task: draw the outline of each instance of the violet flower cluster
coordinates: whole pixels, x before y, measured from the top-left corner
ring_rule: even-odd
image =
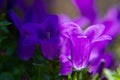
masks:
[[[43,1],[41,0],[34,0],[32,5],[29,6],[25,11],[23,7],[19,7],[24,11],[23,15],[23,19],[20,19],[14,11],[12,10],[9,11],[10,16],[16,28],[18,29],[19,33],[18,51],[17,52],[20,59],[24,60],[28,60],[32,58],[34,54],[36,47],[36,45],[39,45],[41,50],[44,57],[49,60],[53,60],[56,57],[58,57],[61,64],[60,70],[60,74],[63,75],[67,75],[72,73],[72,71],[80,70],[84,68],[89,68],[89,71],[92,72],[97,73],[98,71],[99,65],[103,62],[104,62],[106,67],[109,67],[111,63],[112,59],[112,55],[110,54],[106,54],[106,52],[104,52],[105,48],[108,44],[111,39],[117,34],[118,34],[119,23],[118,22],[118,11],[115,6],[115,8],[109,10],[108,14],[104,17],[102,19],[98,20],[99,15],[96,11],[95,7],[94,2],[93,0],[72,0],[79,11],[81,12],[82,16],[81,18],[77,20],[70,20],[67,16],[63,15],[54,15],[47,12],[46,7]],[[80,20],[84,17],[88,20],[91,25],[84,30],[82,29],[83,25],[83,24],[79,24],[83,21]],[[84,24],[88,24],[87,22],[84,22]],[[19,5],[14,5],[17,6]],[[114,16],[111,15],[116,15]]]

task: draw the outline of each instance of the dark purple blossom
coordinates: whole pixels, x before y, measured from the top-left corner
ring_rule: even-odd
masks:
[[[29,13],[32,12],[31,15],[28,15],[28,13],[25,13],[24,16],[23,20],[21,21],[19,17],[12,11],[10,11],[10,15],[15,25],[19,32],[20,36],[18,48],[18,53],[19,57],[23,60],[29,60],[33,55],[36,48],[36,44],[40,44],[41,49],[43,53],[43,56],[46,58],[51,60],[52,59],[57,55],[58,49],[58,44],[59,40],[58,40],[59,38],[58,37],[59,33],[58,28],[58,17],[56,15],[52,15],[45,12],[43,4],[44,5],[41,0],[35,0],[31,6],[30,9],[32,10],[28,10]],[[40,5],[39,3],[40,1]]]

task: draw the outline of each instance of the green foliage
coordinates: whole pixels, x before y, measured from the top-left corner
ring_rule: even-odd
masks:
[[[79,71],[75,71],[70,75],[68,75],[68,80],[91,80],[92,78],[92,74],[88,72],[88,69],[86,68],[84,69],[83,69]]]
[[[120,65],[116,70],[113,75],[114,80],[120,80]]]
[[[108,69],[104,69],[104,73],[108,79],[109,80],[120,80],[120,66],[115,70],[117,71],[112,71]]]
[[[99,74],[97,74],[93,76],[93,80],[99,80],[100,78],[99,79]]]
[[[15,53],[17,45],[17,30],[14,30],[16,29],[12,26],[10,25],[13,24],[8,21],[3,18],[5,18],[5,14],[1,14],[0,19],[0,53],[1,51],[4,52],[4,55],[9,55],[9,56],[13,54],[14,53]]]

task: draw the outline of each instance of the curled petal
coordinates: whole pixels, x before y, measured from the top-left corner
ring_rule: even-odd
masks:
[[[92,43],[99,42],[101,41],[112,40],[111,36],[105,35],[103,35],[98,38],[92,41]]]
[[[99,35],[100,37],[103,32],[105,28],[106,27],[102,24],[95,24],[97,25],[93,25],[87,28],[84,32],[84,33],[89,39],[91,41],[99,37]]]
[[[71,37],[69,36],[73,36],[82,35],[82,30],[79,25],[76,24],[72,22],[67,22],[69,23],[65,23],[60,26],[60,29],[63,35],[69,38]]]

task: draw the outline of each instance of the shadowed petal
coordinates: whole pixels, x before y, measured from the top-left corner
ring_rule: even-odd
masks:
[[[16,28],[19,30],[21,29],[22,23],[20,19],[16,14],[14,11],[10,10],[9,13],[10,17],[12,20]]]
[[[36,49],[36,44],[40,43],[39,42],[39,40],[38,40],[34,37],[29,37],[25,39],[21,39],[19,42],[18,48],[17,52],[19,57],[20,57],[21,60],[26,60],[26,61],[33,57],[35,49]]]
[[[105,67],[109,68],[111,65],[113,61],[113,53],[109,52],[110,53],[105,53],[102,58],[103,59],[105,60]]]
[[[55,58],[58,54],[58,49],[59,49],[57,41],[53,40],[43,40],[40,42],[40,46],[44,57],[47,59],[51,60]]]

